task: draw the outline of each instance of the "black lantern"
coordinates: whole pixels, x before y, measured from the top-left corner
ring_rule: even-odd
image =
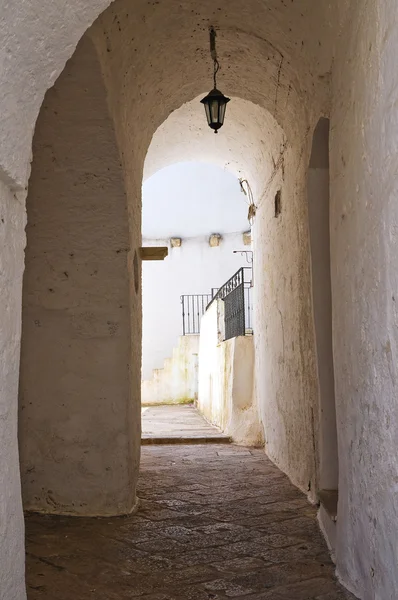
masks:
[[[220,67],[217,57],[215,40],[216,32],[212,26],[210,29],[210,48],[211,54],[214,64],[214,74],[213,72],[214,87],[212,91],[200,101],[204,104],[205,108],[208,125],[217,133],[219,128],[221,128],[224,122],[226,106],[230,99],[226,97],[217,89],[216,80],[217,73]]]
[[[217,133],[219,128],[223,125],[225,116],[226,106],[230,99],[226,97],[215,87],[208,95],[201,100],[205,107],[206,115],[209,126]]]

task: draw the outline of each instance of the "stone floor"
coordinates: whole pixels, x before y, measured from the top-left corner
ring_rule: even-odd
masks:
[[[159,443],[227,443],[231,440],[216,427],[209,424],[198,412],[194,406],[190,405],[165,405],[161,406],[145,407],[142,410],[142,444]]]
[[[317,525],[315,510],[306,499],[266,457],[262,451],[227,445],[149,446],[142,448],[142,470],[139,488],[141,507],[138,515],[116,518],[91,519],[41,516],[33,515],[27,517],[27,575],[29,600],[124,600],[137,598],[143,600],[346,600],[352,597],[340,587],[334,578],[334,568]]]

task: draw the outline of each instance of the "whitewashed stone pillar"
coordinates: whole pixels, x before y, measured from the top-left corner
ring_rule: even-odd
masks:
[[[76,52],[55,85],[46,95],[37,124],[33,146],[33,161],[27,203],[28,216],[26,262],[23,295],[23,325],[21,363],[19,432],[24,503],[26,508],[45,512],[84,515],[111,515],[131,512],[135,505],[135,487],[138,470],[140,439],[139,391],[133,404],[130,380],[131,348],[130,310],[140,304],[140,273],[134,278],[130,295],[129,270],[140,269],[138,260],[133,260],[128,268],[130,243],[123,175],[96,51],[87,36],[80,43]]]

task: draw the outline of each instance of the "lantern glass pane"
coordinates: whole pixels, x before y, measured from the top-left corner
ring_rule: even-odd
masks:
[[[211,122],[214,123],[218,123],[218,119],[219,115],[218,113],[219,105],[218,99],[212,99],[211,102]]]
[[[226,107],[226,103],[224,102],[220,102],[219,117],[219,121],[222,125],[224,121]]]
[[[208,102],[206,102],[204,103],[205,109],[207,120],[209,125],[211,124],[211,120],[210,107]]]

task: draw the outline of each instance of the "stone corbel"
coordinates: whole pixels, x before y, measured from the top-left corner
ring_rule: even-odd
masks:
[[[141,260],[145,261],[152,260],[164,260],[168,255],[168,247],[141,247],[140,252]]]

